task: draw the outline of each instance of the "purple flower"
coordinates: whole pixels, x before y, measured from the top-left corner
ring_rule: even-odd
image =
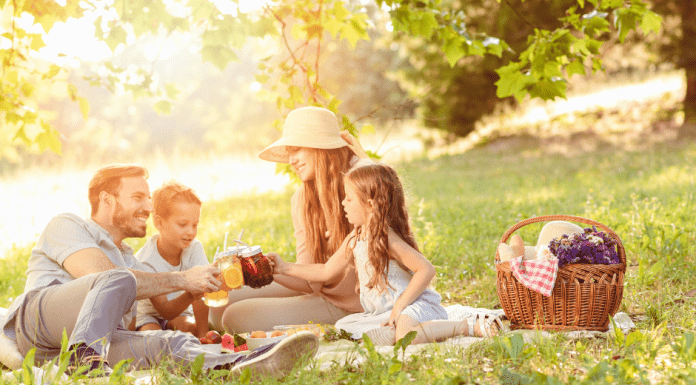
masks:
[[[559,259],[559,267],[575,263],[598,264],[620,264],[616,247],[617,243],[614,239],[604,232],[597,230],[594,226],[591,228],[586,228],[583,233],[578,233],[570,235],[562,235],[561,237],[553,239],[549,244],[549,251]]]

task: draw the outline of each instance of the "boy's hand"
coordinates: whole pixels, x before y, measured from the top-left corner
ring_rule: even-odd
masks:
[[[273,274],[284,274],[285,272],[285,266],[286,262],[276,253],[268,253],[266,255],[269,261],[269,263],[273,270]]]

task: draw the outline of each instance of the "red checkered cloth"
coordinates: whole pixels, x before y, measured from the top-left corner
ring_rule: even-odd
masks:
[[[544,260],[525,260],[523,256],[511,259],[510,264],[515,278],[526,287],[532,290],[540,293],[545,296],[550,296],[554,287],[558,270],[558,259]]]

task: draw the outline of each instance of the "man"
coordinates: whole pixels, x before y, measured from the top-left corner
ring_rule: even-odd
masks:
[[[144,369],[156,365],[168,356],[185,367],[200,354],[205,353],[204,369],[230,369],[236,372],[248,367],[254,372],[280,376],[288,372],[298,359],[316,352],[319,340],[311,332],[289,337],[276,344],[260,348],[246,356],[234,354],[212,354],[203,349],[195,336],[177,331],[155,331],[135,332],[126,330],[132,316],[134,301],[185,289],[192,296],[219,290],[222,283],[215,277],[221,272],[215,265],[199,266],[182,272],[164,273],[149,273],[140,270],[141,264],[133,255],[133,250],[122,241],[130,237],[145,237],[146,221],[152,210],[146,169],[136,165],[115,164],[98,169],[90,182],[89,191],[92,218],[84,219],[72,214],[62,214],[53,218],[39,238],[28,263],[27,280],[24,292],[13,302],[3,327],[4,334],[15,339],[23,356],[36,347],[36,359],[41,362],[53,359],[60,351],[63,329],[69,337],[70,362],[69,372],[86,367],[90,376],[110,375],[111,371],[109,364],[132,358],[131,369]]]

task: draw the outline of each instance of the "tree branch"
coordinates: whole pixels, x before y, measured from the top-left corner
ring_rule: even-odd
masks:
[[[265,9],[272,14],[277,21],[281,24],[281,33],[283,38],[283,42],[286,48],[290,54],[293,61],[292,67],[296,66],[300,68],[304,75],[308,88],[313,95],[314,93],[313,89],[311,86],[308,76],[308,70],[295,55],[295,51],[293,51],[288,40],[286,31],[285,30],[287,25],[281,17],[272,10],[268,4],[266,4]],[[308,45],[308,41],[300,47],[305,47]]]

